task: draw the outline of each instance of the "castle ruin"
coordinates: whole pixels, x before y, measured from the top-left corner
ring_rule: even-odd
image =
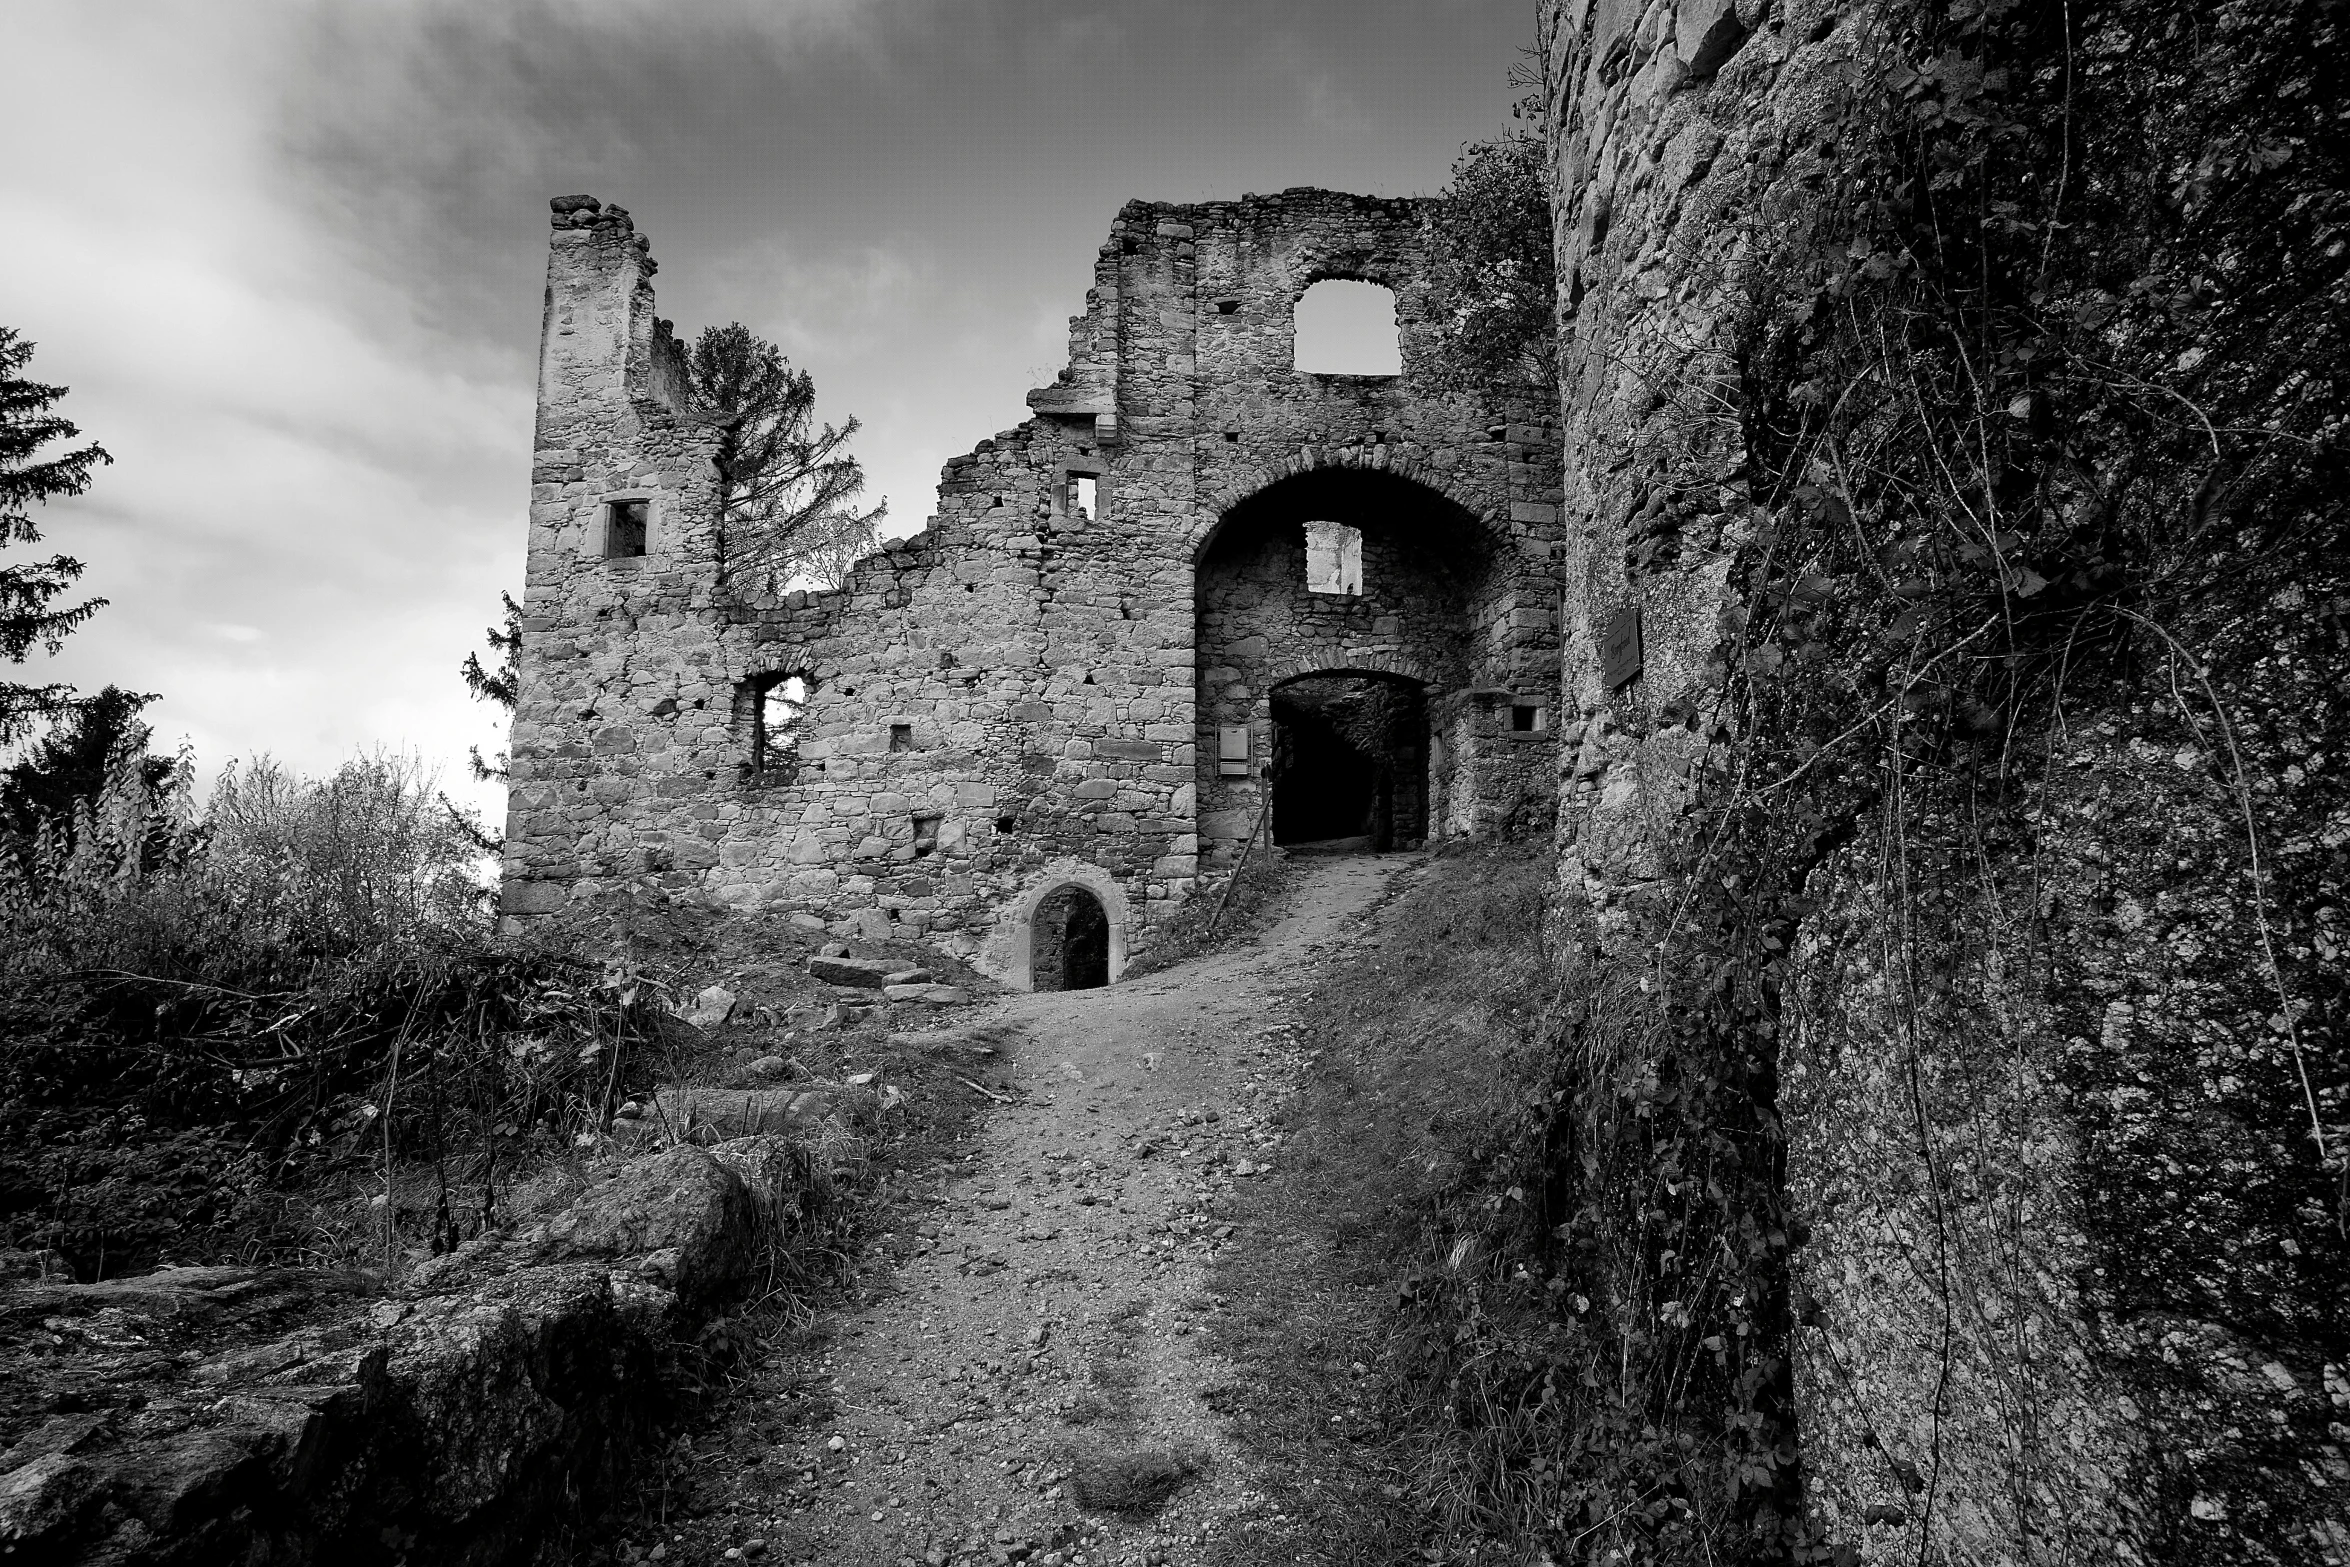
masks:
[[[624,210],[582,195],[553,202],[505,869],[504,912],[519,921],[623,885],[785,913],[844,935],[924,939],[1015,987],[1032,983],[1039,907],[1071,887],[1100,904],[1112,980],[1207,876],[1233,864],[1251,838],[1368,836],[1376,846],[1552,830],[1558,763],[1561,450],[1553,396],[1536,388],[1443,389],[1425,249],[1428,202],[1296,189],[1197,206],[1129,202],[1112,225],[1058,380],[1027,395],[1032,417],[946,464],[929,525],[856,565],[840,591],[780,591],[730,571],[716,460],[724,431],[689,405],[682,346],[655,312],[650,246]],[[1308,287],[1333,278],[1393,291],[1401,371],[1393,376],[1320,374],[1293,368],[1293,310]]]

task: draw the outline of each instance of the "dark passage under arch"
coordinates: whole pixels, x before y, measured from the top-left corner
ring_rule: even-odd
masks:
[[[1331,674],[1301,677],[1276,688],[1271,695],[1277,774],[1272,787],[1272,837],[1283,846],[1358,840],[1375,853],[1418,844],[1426,836],[1428,723],[1423,692],[1418,682],[1393,677]]]
[[[1108,916],[1099,899],[1084,887],[1069,885],[1054,890],[1040,902],[1031,925],[1031,986],[1036,992],[1100,988],[1109,984],[1110,934]]]

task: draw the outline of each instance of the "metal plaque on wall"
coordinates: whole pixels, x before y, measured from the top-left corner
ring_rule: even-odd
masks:
[[[1643,643],[1640,611],[1635,605],[1618,610],[1609,622],[1600,643],[1603,684],[1608,691],[1617,690],[1639,676],[1643,666]]]
[[[1250,753],[1249,734],[1247,726],[1223,726],[1219,728],[1218,776],[1244,777],[1248,774]]]

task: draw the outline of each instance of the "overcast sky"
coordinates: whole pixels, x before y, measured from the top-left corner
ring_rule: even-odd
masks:
[[[1115,5],[1022,0],[572,0],[568,3],[4,0],[9,155],[0,162],[0,319],[39,343],[29,374],[72,387],[62,409],[115,456],[89,494],[38,513],[49,544],[87,562],[84,587],[113,601],[57,657],[13,674],[154,691],[158,743],[193,742],[205,771],[264,750],[314,772],[378,744],[421,751],[496,818],[502,802],[464,781],[464,747],[499,735],[455,673],[507,588],[519,588],[548,198],[580,191],[629,208],[660,262],[659,304],[683,334],[739,318],[814,374],[820,418],[863,420],[856,448],[899,533],[922,525],[942,462],[1025,417],[1024,392],[1057,372],[1106,227],[1125,199],[1199,200],[1308,184],[1382,195],[1434,192],[1462,143],[1508,127],[1508,68],[1532,34],[1534,0],[1171,0]]]

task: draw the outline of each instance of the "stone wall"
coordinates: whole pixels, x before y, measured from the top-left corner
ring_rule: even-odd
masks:
[[[2163,688],[2079,682],[2023,807],[2038,852],[2033,890],[2017,904],[1951,884],[1894,900],[1871,853],[1847,850],[1819,867],[1799,939],[1777,1064],[1795,1245],[1792,1342],[1804,1501],[1821,1531],[1870,1560],[2343,1560],[2350,1478],[2338,1441],[2350,1389],[2316,1281],[2340,1276],[2334,1218],[2291,1172],[2307,1135],[2260,929],[2260,885],[2245,875],[2244,827],[2252,810]],[[1685,818],[1710,748],[1700,719],[1718,705],[1706,665],[1744,605],[1730,573],[1771,518],[1754,505],[1739,421],[1741,314],[1772,292],[1754,277],[1766,254],[1820,237],[1829,109],[1883,60],[1895,7],[1778,0],[1546,0],[1541,12],[1561,315],[1566,539],[1557,938],[1583,952],[1646,965],[1686,889],[1679,877],[1697,855]],[[2332,721],[2303,671],[2341,661],[2337,638],[2315,660],[2246,654],[2245,711],[2297,712],[2304,739]],[[2316,850],[2341,800],[2291,799],[2299,765],[2256,787],[2277,842]],[[1895,934],[1927,918],[1956,960],[1916,1004]],[[1643,672],[1614,690],[1602,681],[1601,639],[1627,608],[1643,621]],[[2286,628],[2291,614],[2247,601],[2244,614]]]
[[[945,465],[936,514],[921,532],[860,563],[840,592],[776,594],[728,576],[711,460],[720,432],[683,406],[675,342],[653,312],[652,259],[625,212],[582,197],[555,202],[508,832],[505,911],[522,919],[623,884],[792,911],[812,923],[927,939],[1016,984],[1026,980],[1020,911],[1075,870],[1118,889],[1129,912],[1114,949],[1132,954],[1253,822],[1259,781],[1218,774],[1214,725],[1248,723],[1262,764],[1272,683],[1317,669],[1406,670],[1444,717],[1443,833],[1549,829],[1549,745],[1493,727],[1494,692],[1540,702],[1557,681],[1558,441],[1540,393],[1435,391],[1420,203],[1298,190],[1198,206],[1131,203],[1117,216],[1058,381],[1029,395],[1034,417]],[[1229,637],[1198,564],[1228,518],[1307,519],[1298,508],[1362,517],[1382,540],[1367,598],[1330,615],[1291,591]],[[1292,369],[1292,307],[1323,277],[1377,281],[1396,292],[1403,373],[1393,377],[1312,376]],[[795,674],[810,688],[787,766],[755,767],[756,689]],[[606,559],[604,529],[612,501],[651,503],[643,558]],[[1095,515],[1077,514],[1070,479],[1097,479]],[[1284,534],[1290,575],[1302,570],[1302,536]]]

